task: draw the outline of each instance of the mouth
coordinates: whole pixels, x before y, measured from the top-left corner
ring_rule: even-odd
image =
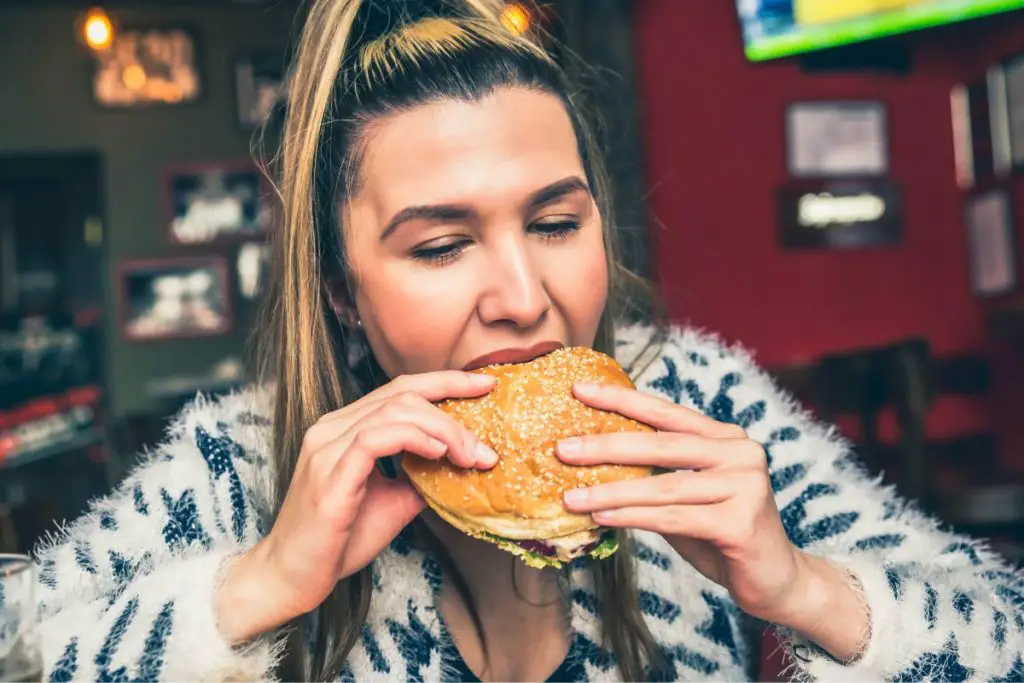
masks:
[[[527,348],[512,348],[496,351],[477,358],[471,361],[464,367],[465,372],[490,365],[517,363],[522,363],[530,361],[564,347],[561,342],[553,341],[546,341]]]

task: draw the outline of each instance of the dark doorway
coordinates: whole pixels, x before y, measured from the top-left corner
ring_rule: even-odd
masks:
[[[57,520],[79,516],[90,498],[107,492],[104,359],[105,281],[106,266],[101,205],[101,164],[97,154],[77,154],[0,156],[0,531],[0,550],[28,550]]]

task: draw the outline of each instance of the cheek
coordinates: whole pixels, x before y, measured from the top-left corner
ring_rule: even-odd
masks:
[[[553,300],[567,324],[571,342],[580,345],[589,345],[593,343],[599,322],[607,304],[608,274],[605,251],[602,242],[599,238],[579,247],[557,255],[550,265],[550,274],[548,280]]]
[[[389,375],[434,371],[446,368],[468,318],[473,313],[474,303],[471,273],[452,268],[439,269],[435,272],[421,267],[404,265],[389,268],[380,264],[379,270],[368,278],[364,278],[357,299],[366,320],[367,333],[378,361]]]

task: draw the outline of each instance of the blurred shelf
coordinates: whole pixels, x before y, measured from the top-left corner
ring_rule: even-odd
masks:
[[[45,447],[11,455],[0,458],[0,472],[7,471],[40,461],[71,452],[88,448],[103,442],[105,437],[101,429],[95,427],[79,432]]]
[[[0,505],[15,509],[47,497],[53,497],[73,504],[75,517],[84,509],[84,501],[106,492],[106,466],[85,455],[84,451],[105,442],[105,433],[98,428],[82,431],[69,438],[45,447],[6,457],[0,461]]]

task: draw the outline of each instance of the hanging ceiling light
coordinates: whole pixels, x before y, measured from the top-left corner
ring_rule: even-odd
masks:
[[[529,11],[523,4],[516,2],[506,4],[501,13],[500,18],[503,25],[510,31],[517,34],[524,34],[529,29],[531,21],[531,16]]]
[[[105,11],[99,8],[93,8],[88,11],[82,23],[82,36],[86,44],[90,49],[99,51],[108,49],[112,45],[114,34],[113,24]]]

